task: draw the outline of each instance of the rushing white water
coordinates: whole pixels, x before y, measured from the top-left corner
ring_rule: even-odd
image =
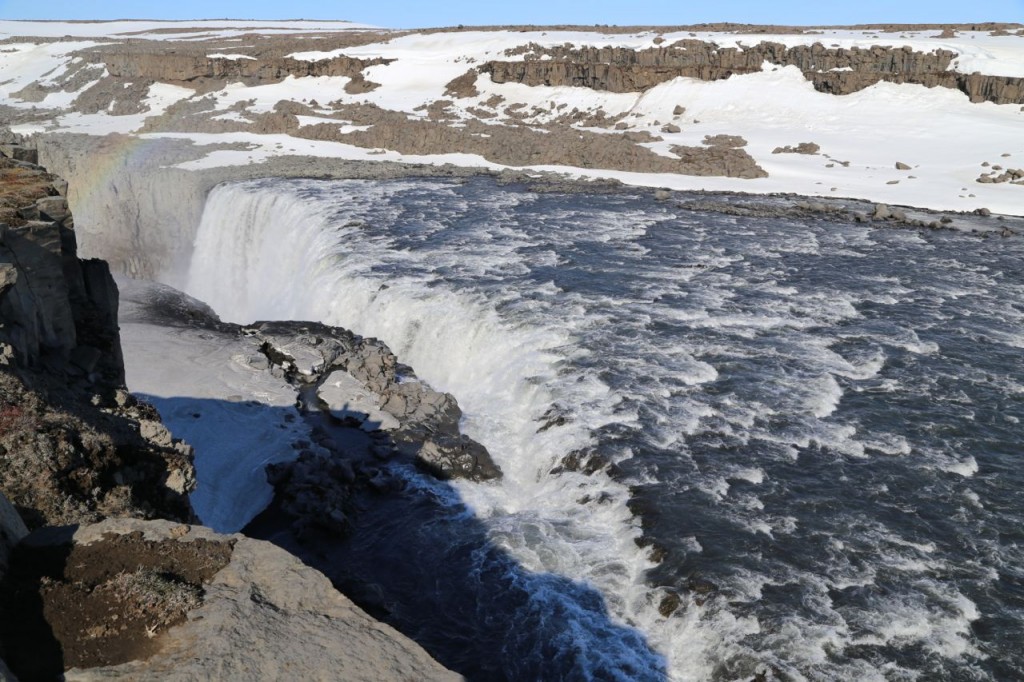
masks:
[[[186,291],[208,303],[227,321],[244,322],[265,319],[316,319],[382,339],[428,383],[457,397],[464,413],[463,431],[486,446],[505,473],[500,483],[491,485],[457,485],[459,493],[491,530],[493,540],[530,570],[565,575],[598,587],[619,619],[642,623],[658,618],[642,576],[655,564],[636,546],[639,524],[627,508],[628,488],[605,477],[570,473],[548,475],[562,457],[591,443],[592,431],[608,423],[634,419],[596,375],[562,371],[567,362],[579,354],[566,327],[540,324],[530,308],[550,303],[526,299],[516,302],[503,318],[494,311],[494,302],[454,292],[418,277],[384,277],[374,272],[374,265],[403,260],[386,239],[359,240],[364,212],[386,205],[390,194],[409,188],[399,184],[337,183],[327,200],[314,201],[293,186],[275,192],[272,182],[220,186],[210,194],[196,243]],[[540,431],[546,412],[568,405],[587,419]],[[472,261],[481,276],[510,265],[500,251]],[[446,186],[416,184],[421,190],[443,192]],[[699,667],[686,677],[698,678],[705,672]],[[529,201],[526,195],[508,200]],[[578,503],[589,495],[590,504]]]
[[[501,483],[455,486],[497,543],[530,571],[559,574],[599,588],[615,621],[640,628],[677,680],[743,679],[776,669],[788,679],[921,679],[930,675],[993,679],[984,662],[1014,654],[972,632],[986,617],[1009,623],[1021,611],[1003,595],[1002,582],[1022,553],[990,528],[1013,528],[1012,486],[991,473],[1002,469],[1024,382],[1001,358],[1020,345],[1024,285],[982,262],[956,256],[964,244],[928,240],[915,232],[879,232],[853,225],[760,224],[720,215],[695,218],[635,199],[550,198],[488,184],[464,186],[444,181],[332,182],[264,180],[218,187],[210,194],[196,243],[187,290],[230,320],[317,319],[381,338],[429,383],[456,395],[465,412],[464,431],[486,445],[506,473]],[[668,588],[680,588],[693,573],[713,576],[725,598],[684,597],[684,607],[668,618],[657,609]],[[571,451],[597,452],[619,465],[618,476],[550,471]],[[658,567],[636,544],[640,526],[626,502],[637,503],[653,537],[670,549],[669,559]]]

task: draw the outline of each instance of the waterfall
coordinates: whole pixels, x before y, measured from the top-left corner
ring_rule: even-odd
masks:
[[[461,498],[487,527],[493,541],[530,571],[557,574],[598,588],[615,620],[646,628],[660,620],[643,577],[654,564],[636,544],[640,524],[627,508],[628,488],[603,474],[549,473],[567,454],[593,443],[593,429],[631,415],[614,411],[618,399],[598,377],[574,370],[570,365],[574,352],[571,328],[539,322],[540,316],[514,313],[529,309],[529,300],[501,314],[484,294],[450,289],[429,258],[394,250],[386,234],[369,234],[363,219],[370,207],[378,212],[402,183],[256,180],[219,186],[210,193],[198,231],[186,291],[211,305],[224,320],[241,323],[274,319],[317,320],[381,339],[428,384],[455,395],[464,411],[463,431],[486,446],[505,474],[500,482],[487,484],[453,483]],[[574,418],[554,428],[540,429],[554,406],[573,406]],[[693,627],[690,619],[678,619],[681,627]]]

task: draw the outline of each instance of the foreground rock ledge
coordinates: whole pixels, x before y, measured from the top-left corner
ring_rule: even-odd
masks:
[[[77,547],[109,541],[114,537],[139,534],[150,543],[195,543],[233,544],[229,562],[206,583],[201,604],[187,614],[186,621],[163,632],[158,642],[159,651],[149,658],[111,666],[66,671],[65,680],[230,680],[263,679],[375,681],[384,680],[458,680],[462,678],[438,664],[416,644],[388,626],[373,619],[335,590],[324,576],[276,546],[239,535],[219,535],[205,528],[165,521],[145,521],[134,519],[110,519],[75,531],[72,542]],[[38,547],[47,543],[58,549],[68,538],[45,533],[30,536],[24,542]]]

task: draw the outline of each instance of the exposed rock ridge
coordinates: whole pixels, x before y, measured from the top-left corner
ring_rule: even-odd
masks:
[[[289,57],[229,58],[191,54],[167,53],[161,50],[150,51],[131,50],[112,52],[93,52],[90,57],[96,63],[102,63],[111,77],[129,81],[166,82],[195,84],[206,80],[219,81],[229,80],[245,82],[248,86],[281,81],[289,76],[300,77],[342,76],[352,78],[360,77],[365,67],[392,63],[393,59],[378,58],[366,59],[344,56],[308,61]]]
[[[972,102],[1024,103],[1024,78],[959,73],[949,69],[957,54],[940,48],[926,54],[908,47],[828,48],[820,43],[790,47],[774,42],[766,42],[740,49],[697,40],[682,40],[670,46],[640,50],[618,47],[582,47],[562,46],[549,49],[532,43],[509,54],[524,54],[524,61],[489,61],[479,68],[496,83],[513,82],[534,85],[585,87],[613,92],[641,92],[680,76],[710,81],[761,71],[763,63],[798,67],[818,91],[840,95],[856,92],[881,81],[957,89],[968,95]]]
[[[337,141],[369,148],[384,148],[412,155],[442,154],[456,152],[477,154],[493,162],[511,166],[556,165],[640,172],[675,173],[688,175],[756,178],[768,176],[743,149],[719,147],[676,147],[675,158],[657,153],[637,143],[632,133],[597,133],[573,129],[565,125],[551,125],[541,131],[522,125],[513,126],[491,125],[470,119],[461,127],[443,125],[437,121],[409,119],[404,113],[385,110],[373,105],[348,105],[338,111],[358,125],[371,126],[365,129],[343,134],[337,125],[324,123],[297,128],[292,135],[309,139]]]

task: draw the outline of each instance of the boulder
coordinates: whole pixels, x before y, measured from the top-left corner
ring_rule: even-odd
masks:
[[[15,265],[11,263],[0,263],[0,298],[17,283],[18,275]]]
[[[34,164],[38,164],[38,153],[36,149],[16,144],[0,144],[0,155],[12,159],[12,160]]]
[[[400,451],[413,454],[418,465],[439,479],[444,480],[459,478],[481,481],[496,479],[501,477],[501,471],[492,461],[486,449],[480,444],[464,435],[454,434],[419,434],[407,439],[400,433],[396,438]]]
[[[62,222],[71,215],[66,198],[59,196],[47,196],[37,200],[35,206],[42,220],[57,222]]]
[[[898,170],[911,170],[911,166],[907,164],[900,162],[896,162],[895,167]]]

